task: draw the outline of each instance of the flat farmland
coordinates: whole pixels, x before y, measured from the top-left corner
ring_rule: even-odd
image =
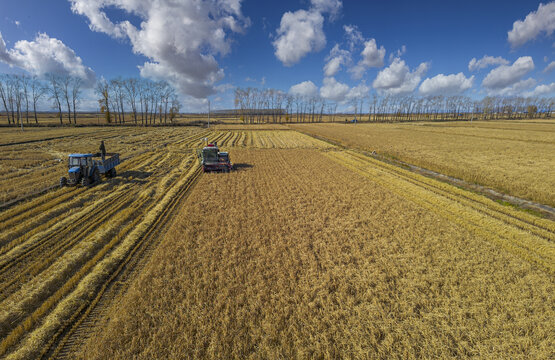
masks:
[[[33,143],[2,146],[2,184],[4,200],[23,197],[23,201],[0,211],[0,339],[0,353],[6,355],[17,343],[32,344],[22,346],[23,358],[32,358],[41,354],[50,339],[55,339],[64,323],[76,313],[81,305],[92,301],[107,279],[132,253],[141,251],[159,238],[151,231],[167,220],[165,216],[185,195],[200,173],[195,149],[199,147],[209,132],[198,128],[158,129],[124,128],[96,129],[93,133],[79,129],[65,129],[63,139],[40,138],[41,132],[26,131]],[[108,151],[121,153],[123,163],[117,168],[118,176],[90,188],[78,186],[52,189],[41,195],[24,198],[34,189],[48,188],[58,183],[59,177],[67,174],[67,154],[74,152],[97,152],[100,140],[105,140]]]
[[[552,358],[553,350],[555,223],[367,156],[354,148],[339,147],[294,130],[238,126],[209,130],[195,127],[110,129],[47,140],[33,133],[33,143],[6,145],[7,153],[25,158],[44,153],[62,158],[72,151],[95,152],[101,139],[105,139],[108,151],[119,151],[125,160],[118,168],[118,176],[95,186],[55,189],[26,199],[0,211],[0,357],[11,359],[48,358],[72,359],[233,358]],[[230,153],[237,170],[226,174],[202,174],[195,152],[206,140],[214,141]],[[34,176],[28,187],[46,186],[68,168],[62,163],[52,166],[56,176]],[[27,196],[23,186],[9,192],[11,199]],[[52,158],[38,161],[28,169],[33,174]]]
[[[454,358],[467,357],[496,358],[548,358],[552,354],[553,278],[555,226],[552,222],[507,209],[489,200],[421,176],[379,164],[350,152],[282,149],[248,149],[234,151],[235,161],[245,165],[236,173],[203,175],[151,261],[80,351],[80,358],[94,359],[155,358]]]
[[[489,187],[504,193],[528,199],[551,206],[555,206],[555,123],[551,120],[534,120],[532,121],[499,121],[431,123],[379,124],[307,124],[291,125],[292,128],[340,143],[348,147],[368,151],[376,151],[378,155],[399,160],[447,175]]]

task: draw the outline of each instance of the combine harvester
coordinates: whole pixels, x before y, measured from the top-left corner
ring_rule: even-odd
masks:
[[[111,178],[116,177],[116,171],[115,167],[120,163],[119,153],[106,153],[102,142],[101,149],[101,153],[91,154],[93,153],[81,154],[78,153],[69,155],[68,164],[68,177],[60,177],[60,186],[63,187],[67,185],[75,185],[80,184],[84,186],[88,186],[102,182],[101,181],[101,175]]]
[[[202,166],[204,172],[229,172],[233,169],[233,165],[230,161],[228,152],[220,152],[218,146],[217,148],[217,143],[210,143],[202,149],[198,151],[198,155],[201,161]]]

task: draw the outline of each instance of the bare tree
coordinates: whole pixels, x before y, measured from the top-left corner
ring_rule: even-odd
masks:
[[[131,107],[135,124],[137,124],[137,106],[136,101],[139,94],[140,88],[139,80],[135,78],[131,78],[123,80],[123,86],[125,90],[126,94],[126,99]]]
[[[62,83],[58,75],[53,74],[48,74],[47,77],[49,84],[49,90],[50,98],[53,102],[54,107],[57,108],[60,124],[63,124],[62,113],[62,107],[61,102],[63,97]]]
[[[77,119],[76,115],[76,111],[77,105],[80,100],[81,96],[81,88],[83,83],[83,79],[78,77],[74,77],[72,80],[71,96],[73,108],[73,120],[75,125],[77,123],[76,120]]]
[[[95,91],[101,97],[98,101],[100,106],[101,112],[103,112],[107,123],[111,123],[112,119],[110,109],[111,100],[110,97],[110,92],[109,83],[103,79],[99,81],[98,80]]]
[[[37,104],[40,99],[45,95],[48,89],[47,88],[35,75],[32,79],[31,77],[30,85],[31,89],[31,99],[32,97],[34,116],[36,124],[38,124],[37,109]]]
[[[0,98],[2,101],[6,114],[8,122],[8,125],[11,125],[11,121],[9,105],[9,81],[8,83],[9,76],[5,74],[1,74],[3,75],[0,75]]]
[[[26,122],[28,125],[29,123],[29,88],[31,80],[29,76],[23,74],[20,78],[20,82],[22,91],[22,95],[23,99],[25,102]]]

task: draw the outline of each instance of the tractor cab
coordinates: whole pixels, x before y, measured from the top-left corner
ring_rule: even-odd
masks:
[[[76,153],[69,155],[68,164],[68,178],[69,182],[74,184],[79,182],[84,174],[88,174],[87,169],[90,169],[93,165],[93,154],[86,154]]]

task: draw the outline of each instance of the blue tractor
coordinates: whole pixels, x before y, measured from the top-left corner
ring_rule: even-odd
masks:
[[[91,154],[83,154],[77,153],[75,154],[70,154],[68,164],[68,177],[61,177],[60,182],[61,187],[68,185],[75,185],[80,184],[84,186],[89,186],[101,182],[101,175],[111,178],[116,176],[116,171],[115,167],[120,163],[119,154],[115,153]]]

